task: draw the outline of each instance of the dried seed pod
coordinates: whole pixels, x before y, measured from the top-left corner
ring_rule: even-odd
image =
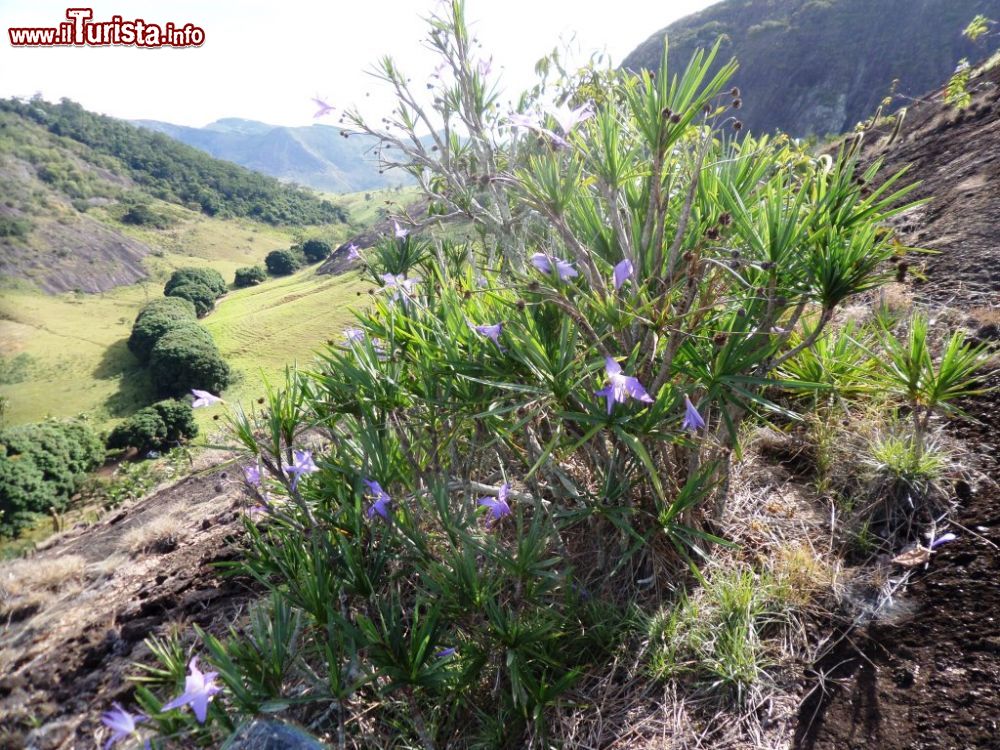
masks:
[[[733,98],[737,98],[741,96],[739,87],[733,87],[730,92],[730,94]]]
[[[718,221],[721,226],[727,226],[731,224],[732,220],[731,214],[727,212],[723,212],[719,217]]]
[[[741,108],[742,106],[742,100],[738,98],[732,101],[732,108],[737,110]]]
[[[896,281],[899,283],[904,283],[909,265],[906,261],[900,261],[897,266],[896,275]]]
[[[733,127],[734,131],[738,132],[742,129],[743,125],[741,121],[737,120],[733,122]]]

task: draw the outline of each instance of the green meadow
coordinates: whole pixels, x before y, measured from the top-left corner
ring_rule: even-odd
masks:
[[[194,216],[167,230],[129,229],[131,234],[157,248],[145,261],[151,277],[141,283],[100,294],[45,295],[26,285],[10,285],[0,293],[0,395],[8,400],[5,418],[7,425],[82,414],[105,426],[155,400],[147,376],[125,346],[137,312],[145,303],[162,295],[162,285],[172,270],[184,266],[214,267],[230,282],[237,267],[262,263],[267,251],[287,247],[303,237],[330,235],[330,230],[284,230],[246,221],[223,220]],[[309,362],[315,350],[339,333],[351,320],[350,308],[362,286],[354,273],[341,277],[319,276],[312,265],[291,276],[268,280],[260,286],[230,291],[201,323],[211,332],[223,356],[238,373],[238,381],[224,396],[231,404],[258,397],[264,378],[279,378],[286,365]],[[202,410],[198,418],[207,425],[216,410]]]

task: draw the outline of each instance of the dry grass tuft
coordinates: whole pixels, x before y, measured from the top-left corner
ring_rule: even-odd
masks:
[[[171,551],[176,548],[183,536],[182,522],[178,517],[171,515],[165,515],[130,530],[121,537],[120,548],[134,555],[147,552],[163,553]]]
[[[85,558],[78,555],[64,555],[56,557],[50,557],[22,559],[0,566],[0,599],[20,596],[33,592],[53,591],[61,587],[69,581],[79,579],[83,574],[86,564]]]

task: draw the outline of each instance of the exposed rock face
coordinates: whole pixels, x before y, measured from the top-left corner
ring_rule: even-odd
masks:
[[[726,0],[658,31],[623,60],[624,69],[657,69],[665,34],[669,39],[669,60],[672,70],[680,75],[696,48],[710,48],[721,35],[724,39],[719,53],[723,62],[735,56],[741,65],[734,82],[743,92],[743,108],[735,113],[754,132],[781,130],[795,136],[844,132],[871,115],[897,78],[897,94],[916,98],[943,85],[961,57],[978,58],[986,51],[963,38],[961,31],[977,13],[1000,19],[1000,0],[736,0]]]

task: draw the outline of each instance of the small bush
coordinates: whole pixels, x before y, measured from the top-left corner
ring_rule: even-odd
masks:
[[[190,404],[174,400],[164,400],[135,413],[113,429],[108,438],[106,446],[110,449],[123,449],[132,447],[143,453],[152,450],[160,450],[185,441],[199,433]]]
[[[104,458],[104,448],[96,433],[84,422],[50,422],[15,426],[0,432],[0,533],[12,534],[28,523],[32,514],[46,512],[53,507],[61,509],[78,488],[85,474],[96,466]]]
[[[305,258],[308,263],[316,263],[325,260],[330,254],[332,248],[327,242],[316,239],[310,239],[303,244],[301,249]]]
[[[179,297],[168,297],[151,302],[143,307],[136,319],[128,343],[128,348],[144,366],[148,363],[150,354],[158,339],[168,331],[180,326],[194,325],[197,315],[196,308],[190,300]]]
[[[300,265],[298,260],[292,252],[288,250],[275,250],[266,255],[265,262],[268,271],[271,275],[280,276],[292,274],[298,269]]]
[[[178,296],[171,294],[172,290],[179,286],[194,282],[203,285],[213,293],[216,299],[226,293],[227,287],[222,275],[213,269],[203,268],[186,267],[174,271],[164,287],[164,296]]]
[[[128,208],[123,214],[121,218],[121,223],[137,226],[149,226],[162,229],[170,227],[173,223],[171,218],[153,209],[149,204],[143,203],[138,203]]]
[[[192,389],[201,389],[219,393],[231,382],[231,371],[219,353],[210,335],[196,325],[169,331],[155,344],[150,359],[150,375],[156,392],[163,396],[177,396],[188,392]]]
[[[212,290],[200,283],[192,282],[176,285],[164,294],[170,297],[176,297],[188,300],[193,304],[196,310],[198,317],[202,317],[213,309],[217,296]]]
[[[245,288],[259,284],[266,280],[267,276],[264,268],[259,266],[238,268],[235,273],[234,284],[237,288]]]

